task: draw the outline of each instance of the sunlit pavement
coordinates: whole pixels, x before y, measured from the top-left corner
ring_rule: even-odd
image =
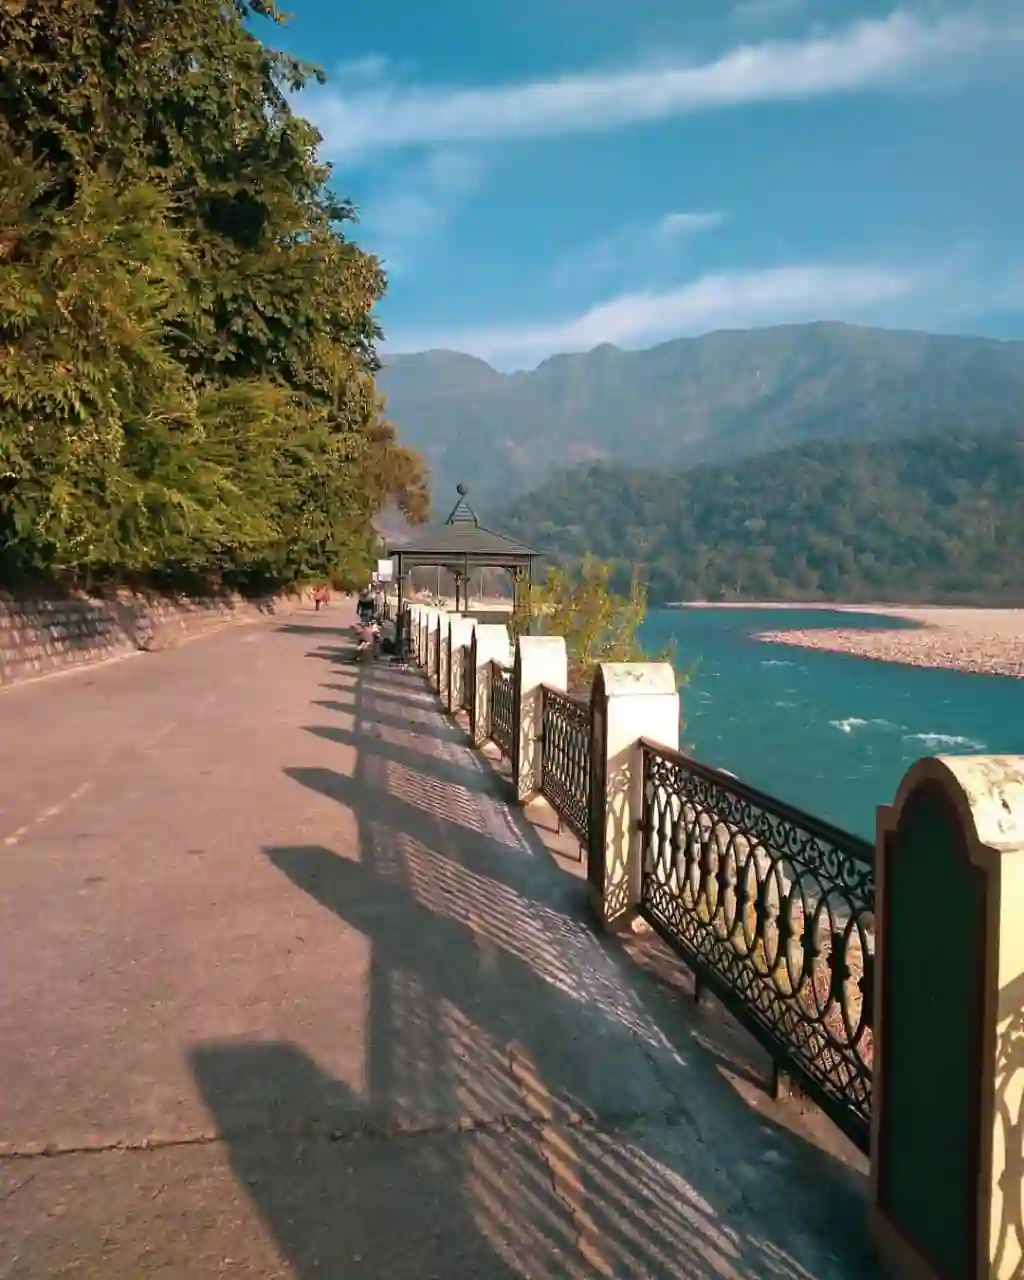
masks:
[[[588,925],[580,883],[557,869],[493,772],[442,714],[418,674],[349,662],[348,605],[336,605],[7,693],[0,703],[0,1276],[478,1277],[871,1277],[862,1186],[853,1172],[752,1105],[682,1008]]]

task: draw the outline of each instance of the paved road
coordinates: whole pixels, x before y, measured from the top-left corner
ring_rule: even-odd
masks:
[[[847,1171],[746,1104],[683,1013],[585,925],[579,884],[556,870],[491,773],[440,714],[417,676],[347,664],[344,605],[322,615],[304,613],[0,695],[0,1277],[396,1277],[779,1277],[826,1280],[875,1274],[863,1244],[863,1202]]]

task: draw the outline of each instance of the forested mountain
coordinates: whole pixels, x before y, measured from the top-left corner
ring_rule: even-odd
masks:
[[[619,580],[626,580],[634,563],[646,572],[653,600],[789,600],[947,602],[1024,605],[1024,433],[955,434],[882,442],[818,442],[726,466],[703,466],[676,475],[600,464],[566,473],[496,513],[496,526],[560,558],[572,559],[588,554],[616,562]]]
[[[564,468],[595,461],[621,462],[632,466],[680,469],[708,462],[727,462],[816,439],[892,439],[922,432],[1007,430],[1024,426],[1024,343],[862,328],[832,322],[710,334],[633,352],[605,345],[585,354],[555,356],[530,373],[501,374],[477,358],[441,350],[389,358],[379,380],[401,438],[426,456],[435,474],[435,493],[441,506],[460,479],[469,483],[485,517],[490,503],[511,492],[533,488]]]

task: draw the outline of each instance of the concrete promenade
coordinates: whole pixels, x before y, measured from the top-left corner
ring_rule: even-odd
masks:
[[[348,605],[309,611],[0,694],[0,1280],[257,1277],[501,1280],[505,1277],[682,1277],[688,1280],[868,1280],[877,1274],[865,1243],[863,1190],[857,1174],[792,1129],[715,1042],[703,1013],[672,997],[615,942],[599,938],[586,921],[581,884],[556,866],[487,763],[472,752],[414,673],[349,664]]]

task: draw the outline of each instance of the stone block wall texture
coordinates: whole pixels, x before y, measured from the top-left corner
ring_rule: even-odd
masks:
[[[172,647],[175,643],[237,622],[252,621],[270,614],[286,615],[296,608],[300,599],[294,595],[247,601],[239,597],[183,598],[144,596],[122,593],[108,599],[77,597],[42,599],[11,598],[0,594],[0,689],[63,669],[92,663],[137,650],[155,650]]]

